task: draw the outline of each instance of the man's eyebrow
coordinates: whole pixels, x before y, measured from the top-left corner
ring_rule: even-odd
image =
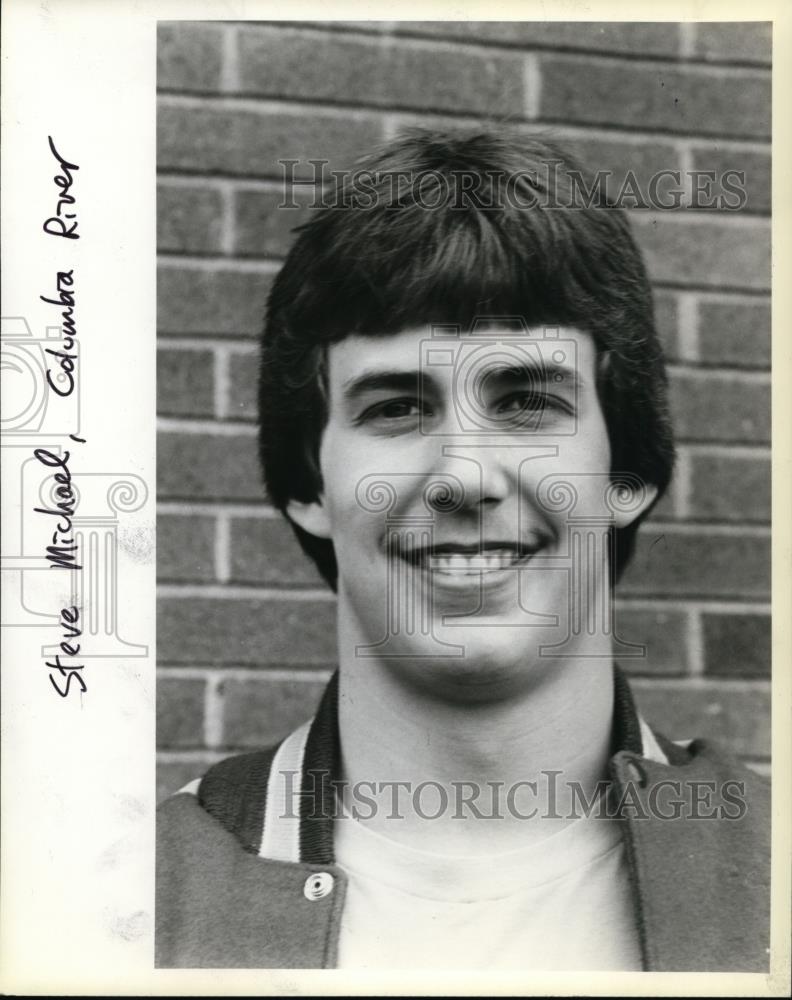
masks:
[[[378,369],[369,371],[365,371],[345,381],[342,386],[342,395],[345,401],[353,402],[367,392],[379,390],[386,390],[416,392],[432,379],[427,377],[427,373],[417,370],[391,369]]]
[[[506,363],[495,364],[491,369],[482,372],[486,379],[501,379],[506,382],[527,381],[544,384],[556,384],[567,389],[577,389],[585,384],[585,380],[581,377],[575,368],[554,362],[549,364],[528,362],[511,365]]]
[[[354,402],[368,392],[381,390],[416,393],[425,393],[435,387],[435,381],[430,370],[374,369],[349,378],[342,384],[342,397],[347,402]],[[570,390],[576,390],[584,382],[574,368],[556,363],[546,364],[527,361],[517,364],[497,363],[490,368],[481,368],[481,376],[487,380],[494,379],[510,383],[527,381],[540,384],[556,384]]]

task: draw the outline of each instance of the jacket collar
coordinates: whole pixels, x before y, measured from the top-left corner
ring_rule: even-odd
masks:
[[[616,669],[610,773],[615,793],[632,792],[620,815],[645,969],[660,971],[706,970],[767,971],[769,934],[769,854],[770,800],[765,783],[715,746],[699,740],[683,748],[653,733],[638,715],[625,677]],[[335,809],[333,778],[341,773],[337,716],[337,678],[332,677],[314,719],[271,750],[229,758],[210,769],[197,791],[200,805],[234,835],[247,852],[265,862],[256,868],[267,890],[255,893],[255,900],[280,898],[289,915],[288,932],[300,942],[302,961],[333,965],[344,892],[332,893],[334,910],[325,914],[322,960],[306,958],[316,934],[305,930],[297,909],[290,909],[292,896],[302,899],[302,879],[329,867],[342,887],[345,876],[334,864],[332,819]],[[671,821],[656,815],[651,808],[652,795],[674,782],[684,791],[713,788],[713,806],[726,812],[715,822],[692,816]],[[290,965],[281,955],[273,965]]]
[[[254,822],[245,824],[246,849],[260,856],[276,860],[325,865],[334,864],[333,819],[337,808],[334,783],[340,776],[340,744],[338,728],[338,675],[336,671],[327,686],[314,719],[302,726],[283,741],[271,757],[268,776],[253,793],[255,809],[248,805],[242,809],[255,814]],[[637,712],[628,683],[620,669],[614,670],[614,711],[611,750],[611,758],[624,753],[665,765],[669,762],[655,735]],[[202,797],[206,797],[208,789],[202,788]]]

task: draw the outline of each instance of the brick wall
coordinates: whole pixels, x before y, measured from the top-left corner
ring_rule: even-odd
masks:
[[[648,659],[626,662],[643,712],[673,738],[710,734],[766,772],[769,750],[769,383],[770,29],[762,24],[376,23],[179,23],[159,26],[158,207],[159,602],[158,607],[160,794],[175,789],[226,753],[274,740],[309,715],[334,662],[334,601],[263,498],[255,456],[255,337],[261,326],[265,296],[302,212],[277,211],[281,159],[328,158],[339,169],[405,124],[509,123],[550,130],[597,167],[633,171],[643,187],[657,169],[745,170],[748,199],[741,211],[632,212],[657,292],[658,321],[670,362],[680,462],[673,487],[642,532],[634,563],[618,593],[622,637],[648,645]]]

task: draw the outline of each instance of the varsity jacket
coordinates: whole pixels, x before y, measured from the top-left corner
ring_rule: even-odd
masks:
[[[157,827],[156,961],[157,967],[244,968],[334,968],[347,878],[335,863],[333,846],[334,778],[340,773],[336,674],[330,682],[314,719],[271,749],[227,758],[159,807]],[[621,805],[618,816],[623,838],[645,971],[768,971],[770,817],[769,784],[708,740],[676,744],[653,732],[636,711],[626,679],[617,669],[609,792]],[[658,792],[679,781],[686,807],[680,819],[663,818]],[[691,814],[691,800],[699,792],[698,818]]]

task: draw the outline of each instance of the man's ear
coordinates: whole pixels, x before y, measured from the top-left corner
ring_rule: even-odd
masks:
[[[313,536],[324,539],[331,539],[331,533],[329,521],[326,509],[320,499],[310,502],[302,502],[290,499],[286,507],[286,512],[289,518],[305,531]]]
[[[614,516],[614,524],[617,529],[625,528],[642,515],[653,503],[657,496],[658,490],[656,485],[634,481],[631,476],[628,480],[616,480],[614,493],[609,506]]]

